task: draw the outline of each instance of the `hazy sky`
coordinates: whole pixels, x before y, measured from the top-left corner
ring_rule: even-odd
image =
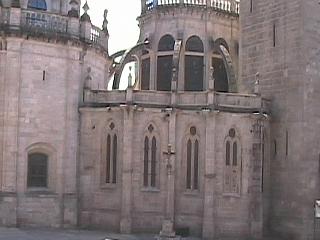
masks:
[[[108,28],[110,36],[109,43],[109,53],[111,54],[120,50],[130,48],[128,47],[134,46],[138,39],[139,35],[138,22],[137,24],[136,18],[140,15],[141,7],[141,0],[123,0],[125,1],[117,0],[88,0],[88,4],[90,8],[89,13],[93,24],[101,28],[103,21],[103,17],[104,9],[108,9],[108,21],[109,23]],[[82,0],[82,7],[86,0]]]

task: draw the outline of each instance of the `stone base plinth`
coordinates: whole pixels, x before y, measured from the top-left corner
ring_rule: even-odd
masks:
[[[174,230],[173,223],[171,220],[164,220],[162,224],[162,230],[160,232],[159,236],[156,237],[157,240],[180,240],[181,238],[180,236],[176,236],[176,234]]]

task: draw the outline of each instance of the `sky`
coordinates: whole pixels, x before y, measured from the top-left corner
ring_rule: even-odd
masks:
[[[140,15],[141,9],[141,0],[126,0],[122,1],[118,0],[88,0],[88,4],[90,8],[88,12],[91,18],[93,24],[101,28],[102,27],[104,10],[107,9],[108,11],[108,28],[110,37],[109,42],[109,53],[110,55],[120,50],[126,49],[131,47],[135,45],[138,40],[139,34],[138,21],[137,23],[136,18]],[[82,7],[86,0],[82,0]]]

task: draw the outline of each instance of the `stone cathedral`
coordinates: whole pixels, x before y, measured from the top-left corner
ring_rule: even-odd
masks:
[[[17,227],[91,228],[124,233],[155,233],[159,239],[174,239],[189,235],[208,240],[225,239],[260,239],[265,236],[275,236],[295,240],[320,240],[320,186],[319,114],[320,70],[320,4],[314,0],[155,0],[141,0],[141,14],[137,19],[140,30],[140,37],[132,48],[109,55],[108,11],[104,11],[104,20],[101,28],[91,24],[89,5],[79,0],[0,0],[0,226]],[[124,69],[133,62],[135,68],[129,72]],[[126,86],[125,90],[119,89],[124,80]],[[85,13],[79,14],[82,6]]]

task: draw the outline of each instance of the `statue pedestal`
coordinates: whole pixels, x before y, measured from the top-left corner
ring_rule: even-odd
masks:
[[[162,224],[162,229],[158,237],[155,238],[158,240],[180,240],[181,238],[180,236],[176,236],[176,234],[174,230],[173,223],[171,220],[164,220]]]

